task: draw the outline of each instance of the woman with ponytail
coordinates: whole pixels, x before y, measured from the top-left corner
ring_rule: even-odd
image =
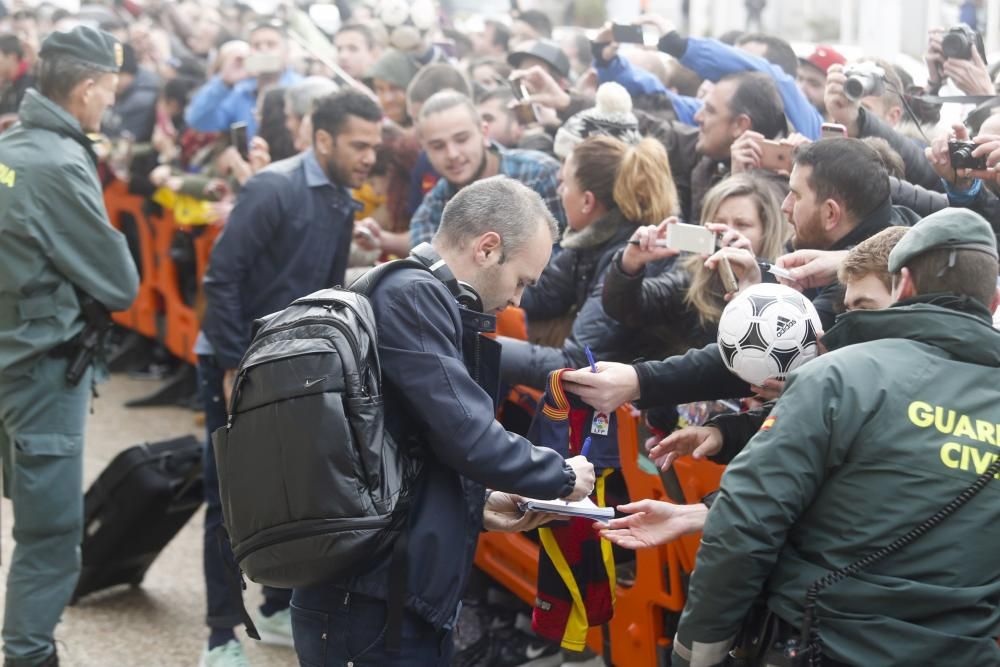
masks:
[[[503,338],[502,377],[508,383],[543,387],[549,371],[567,367],[577,368],[588,364],[584,346],[589,346],[598,359],[610,361],[629,361],[638,355],[630,337],[635,331],[607,317],[601,305],[604,278],[611,264],[611,260],[638,228],[655,224],[677,212],[678,202],[666,150],[655,139],[643,139],[633,146],[608,136],[591,136],[575,146],[563,165],[559,190],[568,223],[559,254],[554,257],[536,284],[526,290],[520,304],[527,314],[530,332],[541,321],[573,316],[572,330],[559,347]]]

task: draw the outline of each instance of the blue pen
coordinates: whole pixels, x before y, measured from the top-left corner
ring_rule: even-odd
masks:
[[[584,441],[581,449],[580,456],[583,456],[585,459],[588,455],[592,440],[591,437],[588,436]]]
[[[597,373],[598,371],[594,357],[589,345],[585,345],[585,352],[593,373]]]

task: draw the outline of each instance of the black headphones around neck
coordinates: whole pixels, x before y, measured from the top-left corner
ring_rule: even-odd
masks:
[[[483,312],[483,303],[479,294],[471,285],[457,279],[444,261],[430,243],[423,242],[411,250],[411,256],[429,269],[432,274],[447,287],[461,307],[477,312]]]

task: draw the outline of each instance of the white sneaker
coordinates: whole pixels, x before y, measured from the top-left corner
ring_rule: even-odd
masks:
[[[286,608],[266,617],[258,611],[253,620],[260,636],[261,643],[290,647],[294,647],[290,613],[290,609]]]
[[[210,651],[206,648],[203,652],[199,663],[199,667],[251,667],[244,653],[242,646],[239,641],[234,639],[221,646],[215,648]]]

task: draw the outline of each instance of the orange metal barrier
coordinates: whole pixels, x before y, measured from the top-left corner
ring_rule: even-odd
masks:
[[[197,361],[193,349],[200,326],[195,307],[185,302],[181,293],[178,269],[171,255],[171,248],[176,235],[180,233],[193,233],[193,230],[177,225],[170,210],[166,210],[160,215],[153,216],[143,213],[143,198],[128,193],[127,184],[115,180],[105,189],[104,197],[110,220],[118,228],[122,230],[124,213],[134,219],[137,232],[141,279],[137,298],[129,309],[113,315],[116,322],[145,336],[160,341],[174,356],[193,364]],[[206,271],[212,246],[220,230],[218,225],[201,227],[193,242],[195,250],[197,280],[200,285]]]
[[[635,551],[635,582],[629,587],[617,586],[615,613],[609,625],[610,653],[613,664],[624,667],[655,667],[669,651],[672,640],[664,621],[667,616],[680,614],[686,600],[686,577],[693,571],[696,552],[700,542],[700,533],[684,537],[664,546]],[[533,605],[535,599],[539,546],[520,533],[482,533],[475,560],[477,566],[527,603]],[[645,471],[640,466],[639,415],[630,405],[617,410],[619,448],[622,470],[630,499],[670,500],[659,475]],[[685,458],[673,464],[687,503],[693,503],[717,487],[724,467],[712,463]],[[540,392],[519,385],[512,392],[510,401],[525,406],[527,397],[540,398]],[[601,628],[590,628],[587,645],[597,653],[604,653]]]

